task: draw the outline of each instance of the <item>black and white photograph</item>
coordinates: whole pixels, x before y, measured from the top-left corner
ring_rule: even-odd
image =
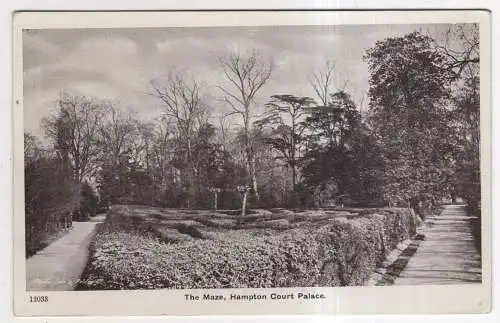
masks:
[[[480,285],[484,283],[484,200],[482,184],[481,82],[480,23],[350,24],[87,28],[26,28],[22,30],[22,94],[24,141],[24,232],[25,290],[42,304],[45,292],[75,292],[143,290],[188,290],[185,299],[221,300],[284,299],[306,300],[326,298],[321,292],[264,292],[276,288],[362,287],[380,289],[402,286],[448,285]],[[195,294],[196,290],[221,290],[238,288],[238,292]]]

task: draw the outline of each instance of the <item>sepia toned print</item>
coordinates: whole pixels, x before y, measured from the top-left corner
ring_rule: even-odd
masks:
[[[375,292],[383,286],[481,286],[485,285],[484,248],[484,174],[481,162],[482,129],[481,35],[479,22],[441,23],[318,25],[279,25],[98,28],[22,28],[22,79],[24,134],[24,251],[24,284],[30,303],[50,303],[51,292],[90,293],[101,291],[128,290],[176,292],[177,302],[326,302],[333,297],[325,288],[362,286]]]

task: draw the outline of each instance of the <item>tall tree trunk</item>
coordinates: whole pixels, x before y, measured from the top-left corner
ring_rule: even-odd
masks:
[[[191,160],[191,142],[190,135],[188,132],[187,137],[187,158],[186,162],[187,172],[187,179],[186,200],[186,207],[189,209],[191,206],[191,198],[193,186],[193,168]]]
[[[244,216],[246,215],[246,209],[247,201],[248,191],[246,188],[243,193],[242,210],[241,215]]]
[[[255,197],[257,201],[260,201],[260,195],[258,189],[258,185],[256,175],[255,163],[255,159],[252,155],[251,163],[252,183],[252,187],[254,194]]]
[[[186,205],[187,210],[188,208],[189,210],[191,206],[190,201],[189,195],[190,193],[188,188],[187,192]]]
[[[260,199],[255,171],[255,162],[252,149],[249,142],[250,128],[250,106],[254,100],[257,93],[267,82],[271,75],[273,65],[271,62],[267,64],[261,61],[259,55],[254,51],[248,58],[232,51],[227,58],[221,59],[221,65],[227,78],[235,87],[231,86],[233,91],[218,87],[224,92],[225,100],[232,108],[233,112],[242,116],[244,124],[245,136],[246,161],[247,166],[247,184],[250,180],[255,196],[258,200]]]
[[[216,191],[214,191],[214,211],[218,210],[217,209],[218,199],[218,192]]]
[[[248,175],[249,175],[254,195],[257,201],[260,201],[260,197],[258,189],[257,178],[256,179],[255,159],[252,145],[250,141],[250,127],[249,123],[250,119],[249,112],[249,104],[247,104],[245,108],[246,114],[244,118],[245,143],[246,157],[246,170]]]

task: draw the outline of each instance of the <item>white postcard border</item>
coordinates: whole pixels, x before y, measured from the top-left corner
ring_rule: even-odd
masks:
[[[489,312],[491,307],[491,37],[490,15],[485,11],[414,11],[336,12],[314,11],[310,12],[128,12],[75,13],[33,12],[17,13],[14,22],[14,124],[14,180],[13,184],[14,200],[14,304],[15,314],[24,316],[41,315],[155,315],[260,314],[389,314],[482,313]],[[22,28],[114,28],[212,26],[287,25],[366,24],[454,23],[454,22],[480,22],[481,52],[481,148],[482,192],[483,284],[477,285],[358,287],[262,289],[232,290],[157,290],[147,291],[25,292],[24,223],[24,194],[22,84]],[[189,293],[199,295],[206,293],[228,295],[235,293],[249,294],[258,293],[269,295],[273,292],[282,293],[324,293],[326,301],[273,301],[269,300],[252,302],[232,301],[186,301],[184,295]],[[48,295],[50,301],[46,303],[29,303],[29,295]]]

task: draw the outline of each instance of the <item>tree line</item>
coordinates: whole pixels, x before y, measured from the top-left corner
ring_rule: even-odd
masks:
[[[150,87],[163,107],[163,113],[151,122],[141,121],[124,112],[109,101],[62,92],[57,102],[59,113],[43,120],[44,133],[51,143],[46,148],[32,135],[25,133],[25,190],[27,226],[34,228],[58,226],[72,218],[84,219],[111,204],[130,203],[185,208],[240,208],[244,214],[247,207],[321,207],[345,204],[363,206],[397,205],[411,207],[419,211],[437,205],[443,196],[462,197],[477,208],[480,200],[479,143],[479,40],[477,25],[456,25],[438,39],[418,32],[377,41],[365,54],[363,58],[369,67],[369,108],[364,116],[348,90],[334,88],[335,64],[329,63],[309,76],[311,91],[317,98],[283,94],[272,95],[261,108],[255,102],[272,77],[274,65],[256,52],[230,53],[220,59],[220,70],[225,83],[217,85],[219,102],[227,112],[214,116],[215,107],[206,99],[206,90],[195,77],[171,71],[164,79],[151,80]]]

